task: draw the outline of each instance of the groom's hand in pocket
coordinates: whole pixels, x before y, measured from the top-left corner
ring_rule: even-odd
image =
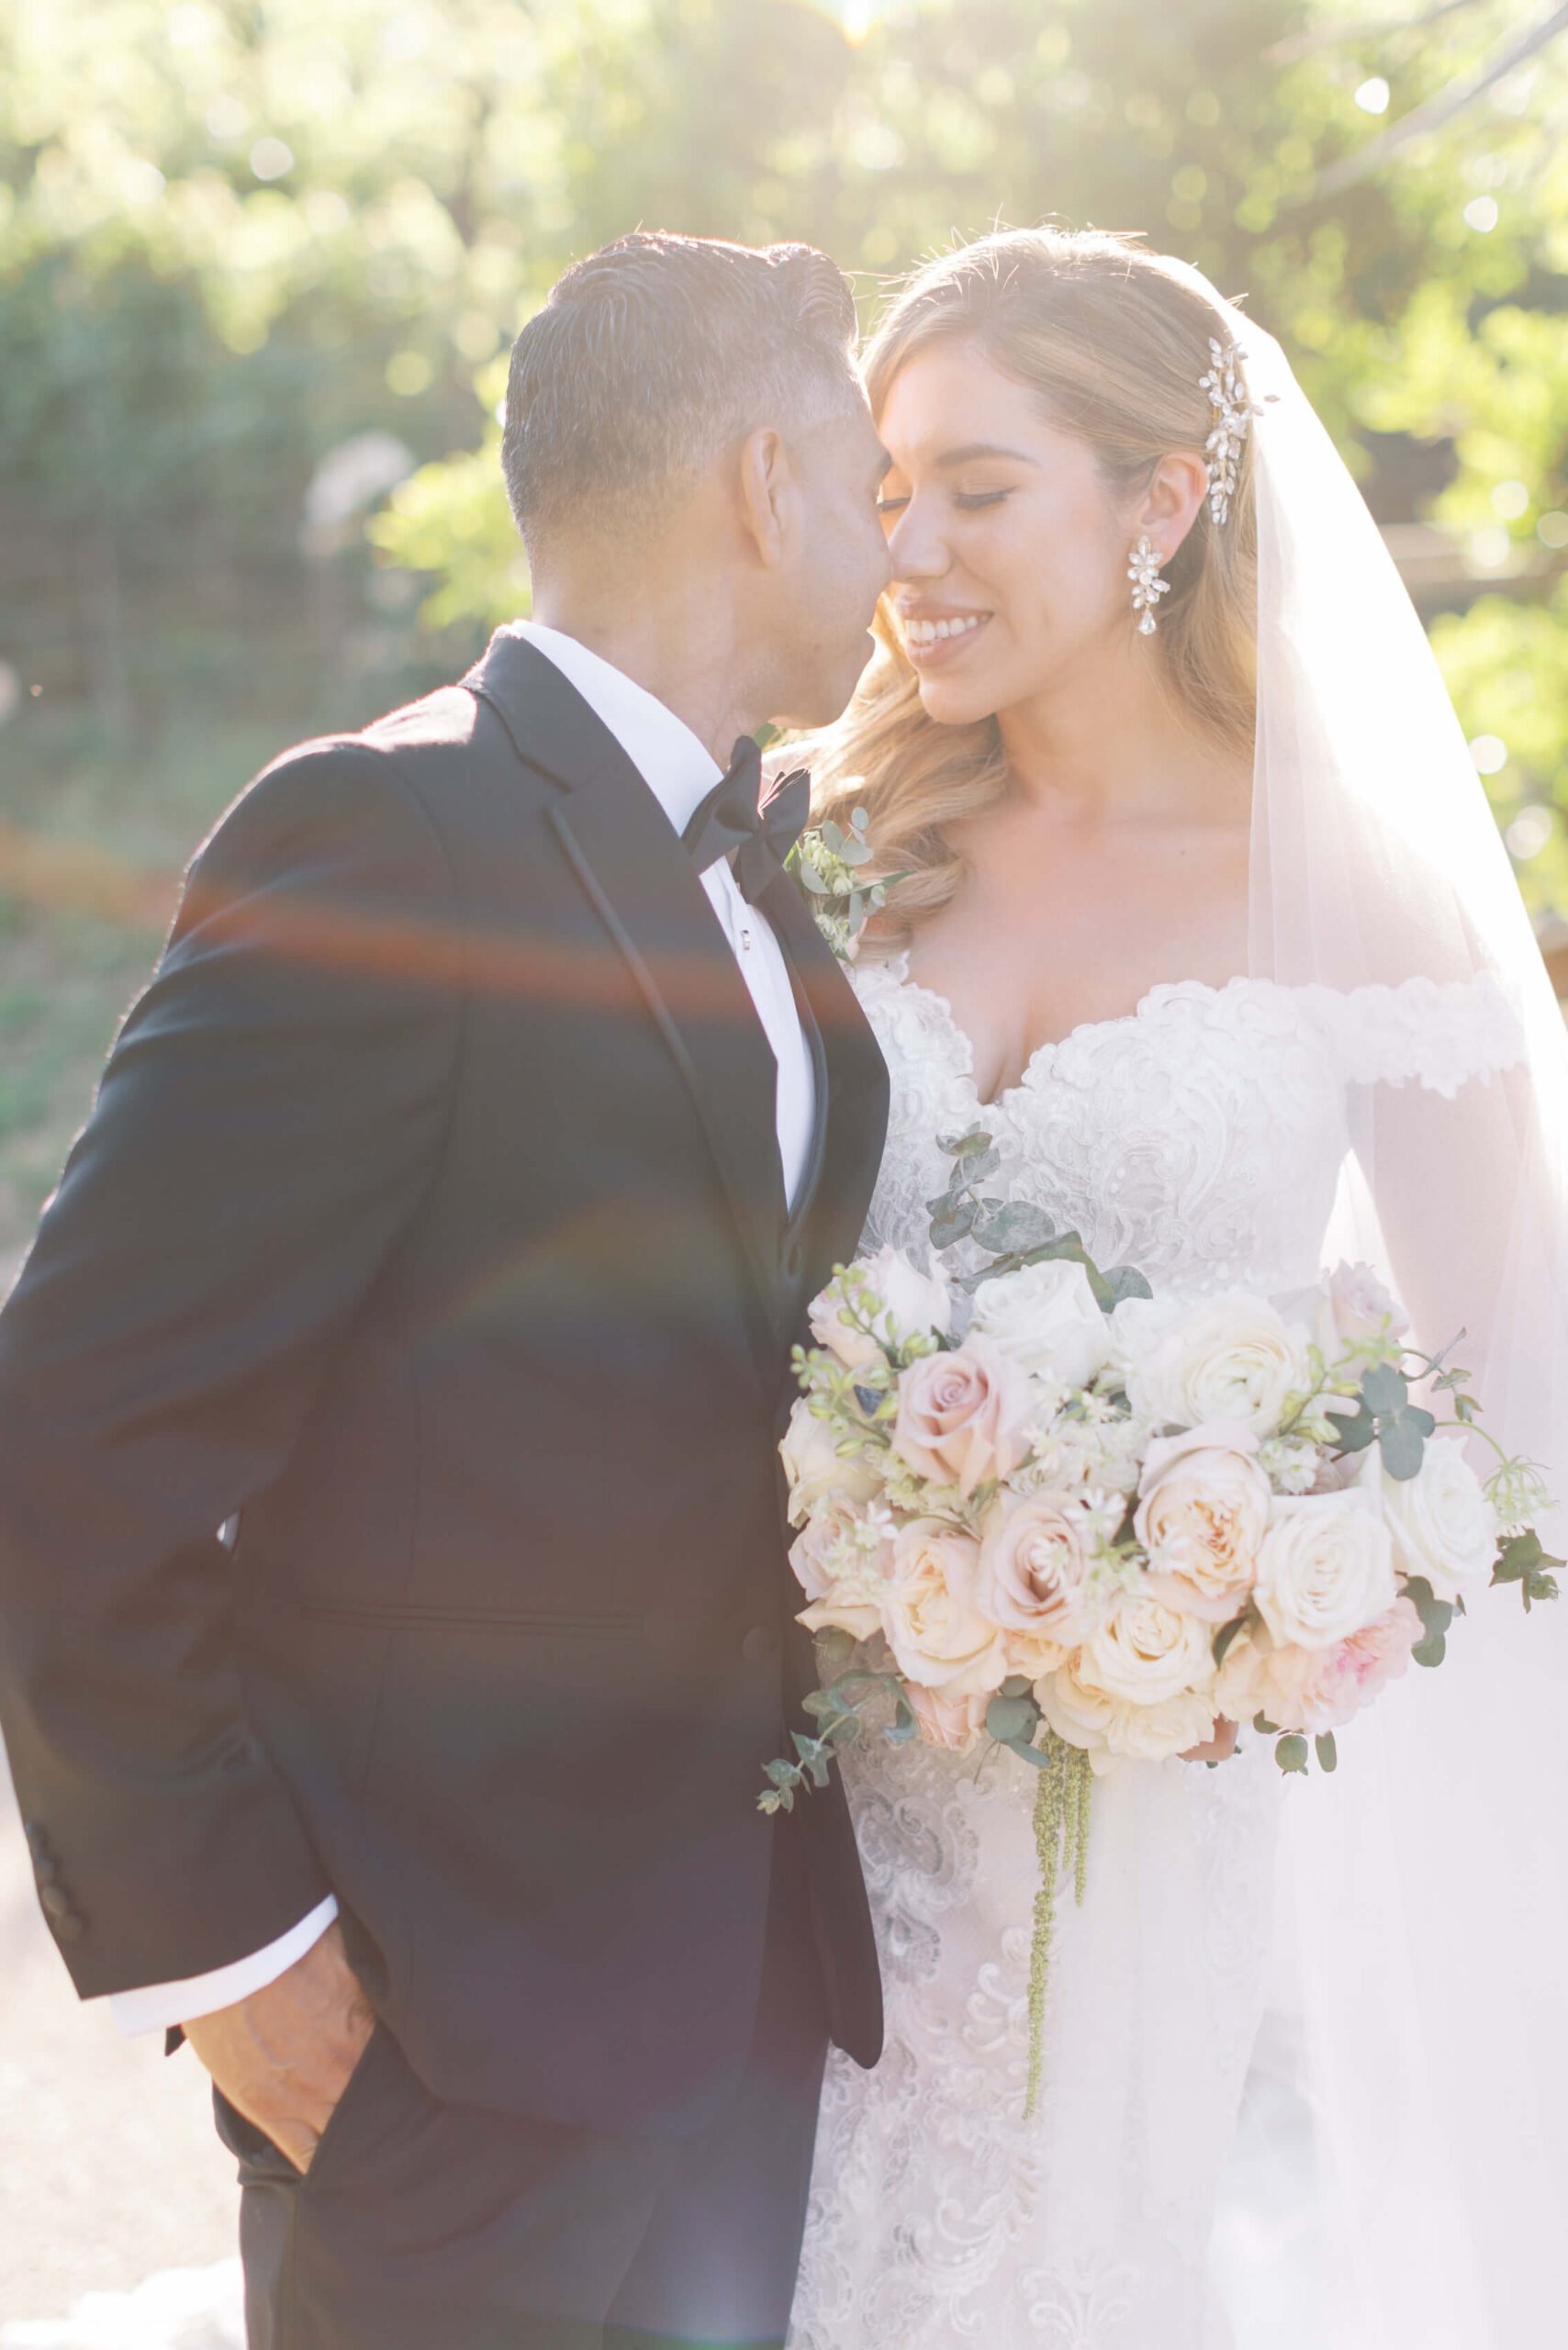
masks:
[[[341,1927],[333,1922],[312,1948],[274,1982],[246,1999],[185,2024],[186,2039],[223,2095],[303,2173],[371,2034],[375,2016],[346,1956]]]

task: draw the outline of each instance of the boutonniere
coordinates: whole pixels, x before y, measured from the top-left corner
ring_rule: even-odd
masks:
[[[835,956],[846,964],[855,961],[865,923],[885,905],[892,878],[867,882],[861,870],[872,861],[873,853],[867,835],[868,811],[858,808],[852,811],[847,831],[834,820],[801,832],[789,863],[807,893],[818,926]]]

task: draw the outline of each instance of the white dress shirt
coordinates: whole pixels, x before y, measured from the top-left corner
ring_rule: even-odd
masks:
[[[684,721],[608,662],[573,639],[532,621],[517,621],[510,631],[531,643],[560,670],[625,751],[678,835],[722,771]],[[701,886],[734,953],[776,1063],[776,1127],[786,1199],[794,1207],[809,1160],[815,1117],[815,1079],[784,957],[769,923],[743,898],[727,862],[721,860],[701,876]],[[130,2037],[191,2020],[242,2000],[280,1976],[318,1941],[339,1913],[336,1898],[330,1895],[285,1935],[247,1958],[197,1977],[108,1995],[119,2031]]]

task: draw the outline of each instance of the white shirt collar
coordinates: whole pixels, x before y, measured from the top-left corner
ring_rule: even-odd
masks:
[[[691,729],[655,697],[603,658],[568,635],[529,620],[510,622],[508,632],[532,644],[566,677],[613,736],[642,776],[678,834],[683,831],[698,805],[723,772]]]

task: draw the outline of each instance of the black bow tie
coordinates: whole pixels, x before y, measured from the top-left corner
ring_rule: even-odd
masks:
[[[733,857],[734,877],[746,902],[755,904],[779,874],[810,814],[810,775],[803,769],[792,771],[777,784],[765,805],[759,808],[762,778],[760,748],[753,737],[745,735],[736,740],[729,770],[702,800],[681,836],[700,876],[722,858]]]

